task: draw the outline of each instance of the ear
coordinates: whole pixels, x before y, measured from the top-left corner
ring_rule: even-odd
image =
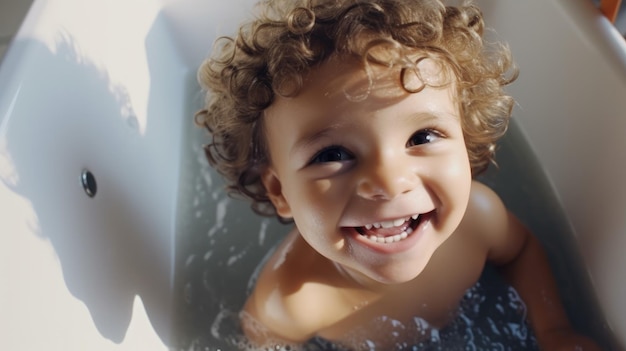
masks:
[[[276,210],[277,214],[283,218],[291,218],[292,216],[291,210],[287,201],[282,192],[282,186],[280,180],[275,172],[272,168],[268,167],[262,173],[262,182],[267,192],[268,197],[274,206]]]

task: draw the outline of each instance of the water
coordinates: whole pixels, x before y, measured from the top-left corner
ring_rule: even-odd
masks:
[[[254,277],[274,247],[290,229],[274,220],[258,216],[251,211],[247,202],[229,198],[222,190],[222,179],[207,165],[201,145],[207,140],[204,130],[191,126],[185,134],[177,221],[174,317],[174,325],[172,350],[205,351],[251,349],[241,334],[238,314],[254,284]],[[498,153],[499,169],[493,167],[479,179],[497,191],[510,209],[531,229],[544,245],[556,274],[564,305],[575,328],[595,339],[604,350],[617,349],[606,324],[588,287],[589,281],[577,256],[578,252],[569,227],[535,159],[517,127],[513,124],[508,134],[502,141]],[[516,292],[505,283],[492,267],[487,267],[476,285],[467,291],[451,324],[440,330],[430,327],[426,321],[416,318],[411,325],[404,325],[383,316],[372,322],[372,327],[389,329],[390,338],[404,332],[410,327],[416,340],[397,343],[397,348],[404,350],[537,350],[534,334],[525,321],[526,309]],[[305,350],[331,350],[339,348],[321,339],[314,339],[300,349]],[[201,104],[202,98],[194,84],[190,84],[193,100],[187,116],[191,116]],[[376,349],[374,344],[365,338],[363,350]]]
[[[449,325],[442,329],[431,327],[428,322],[420,318],[416,317],[410,325],[405,325],[395,320],[383,316],[373,321],[362,331],[363,335],[354,335],[365,340],[358,350],[384,350],[365,337],[368,328],[375,328],[379,330],[386,330],[389,338],[395,346],[395,350],[463,351],[476,350],[538,350],[536,340],[531,328],[525,320],[526,316],[526,308],[516,291],[505,283],[492,266],[488,266],[475,286],[467,290],[456,312],[457,316]],[[304,350],[340,350],[342,349],[323,340],[313,340]],[[405,337],[399,341],[393,337],[406,334],[411,335],[407,341]]]
[[[190,108],[182,118],[189,118],[190,124],[183,137],[183,145],[176,227],[176,254],[174,288],[173,350],[231,350],[238,323],[234,320],[253,284],[250,280],[259,263],[281,238],[287,233],[289,228],[272,219],[261,217],[253,213],[247,202],[228,197],[223,190],[223,182],[219,175],[210,168],[205,158],[202,146],[207,140],[205,131],[194,126],[191,117],[201,105],[203,99],[195,82],[195,75],[189,75]]]

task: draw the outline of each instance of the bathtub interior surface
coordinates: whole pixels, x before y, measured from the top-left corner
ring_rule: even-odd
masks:
[[[231,323],[251,286],[251,277],[266,254],[288,229],[275,221],[254,216],[246,203],[229,198],[220,190],[221,180],[207,165],[200,146],[206,142],[204,131],[195,128],[190,120],[203,99],[195,82],[195,71],[217,36],[234,32],[237,23],[251,12],[253,0],[232,1],[224,6],[209,6],[201,0],[166,0],[150,2],[119,0],[92,3],[79,0],[36,0],[0,65],[0,272],[0,328],[4,346],[16,350],[48,349],[149,350],[167,349],[201,350],[227,344],[236,326]],[[579,149],[576,142],[587,139],[585,130],[599,130],[584,117],[597,114],[605,137],[601,148],[625,149],[622,126],[624,106],[624,66],[601,30],[576,24],[600,21],[583,0],[478,1],[500,38],[509,42],[523,74],[511,91],[521,104],[516,111],[517,126],[502,142],[499,172],[493,170],[482,179],[500,193],[509,207],[537,233],[551,255],[566,306],[575,325],[609,349],[618,349],[600,310],[606,312],[618,338],[626,333],[625,311],[620,307],[626,278],[614,269],[626,264],[616,255],[625,229],[621,211],[626,200],[620,185],[626,168],[621,160],[595,157],[591,149]],[[598,258],[590,271],[601,284],[599,309],[578,255],[580,245]],[[81,188],[80,173],[88,168],[98,181],[98,194],[90,199]],[[577,86],[571,71],[584,72],[583,78],[591,90]],[[542,39],[528,44],[528,18],[533,18],[533,37]],[[611,169],[610,175],[581,172],[580,169]],[[590,58],[600,66],[598,71],[585,70]],[[592,207],[611,199],[609,211]],[[592,195],[590,182],[602,185]],[[609,87],[608,95],[595,94]],[[537,55],[536,47],[550,55]],[[602,239],[594,241],[589,231]]]
[[[186,85],[195,70],[188,67],[180,55],[164,14],[158,3],[111,1],[97,3],[71,1],[35,1],[0,65],[0,243],[0,257],[3,281],[0,302],[0,319],[3,348],[18,350],[48,349],[153,350],[165,349],[169,342],[174,258],[174,237],[181,140],[184,125],[190,122]],[[97,183],[97,194],[89,198],[80,183],[83,170],[91,171]]]
[[[173,327],[172,350],[211,350],[233,348],[228,342],[239,328],[233,323],[251,288],[251,277],[265,256],[287,232],[289,227],[281,224],[276,220],[259,216],[253,213],[248,202],[232,198],[225,193],[223,179],[208,164],[202,145],[208,141],[206,131],[190,124],[185,132],[182,147],[184,151],[181,164],[180,191],[176,230],[176,256],[173,309]],[[189,89],[192,100],[189,106],[189,116],[202,107],[203,97],[194,81],[190,81]]]
[[[626,340],[626,312],[623,298],[626,294],[626,276],[618,267],[626,266],[626,258],[624,254],[626,226],[623,213],[626,202],[626,160],[621,154],[626,148],[624,112],[626,108],[626,43],[620,33],[587,1],[578,0],[536,1],[478,1],[498,38],[506,39],[521,70],[520,79],[509,89],[519,104],[514,113],[532,149],[537,156],[572,228],[593,283],[602,309],[621,344]]]

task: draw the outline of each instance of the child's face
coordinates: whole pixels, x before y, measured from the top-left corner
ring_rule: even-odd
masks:
[[[368,79],[358,62],[333,60],[314,70],[307,76],[302,92],[294,98],[278,98],[266,112],[264,122],[271,162],[262,179],[280,216],[293,217],[299,231],[312,248],[360,281],[389,284],[405,282],[414,278],[421,272],[433,253],[457,228],[466,210],[471,186],[471,171],[461,128],[458,108],[454,98],[454,83],[441,88],[427,87],[419,93],[411,94],[401,88],[398,69],[373,67],[373,87],[366,99],[346,98],[364,94],[369,87]]]

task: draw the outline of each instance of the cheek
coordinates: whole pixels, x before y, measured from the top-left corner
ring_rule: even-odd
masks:
[[[440,171],[431,175],[431,179],[435,185],[438,199],[442,207],[448,214],[452,216],[453,222],[460,221],[465,212],[469,199],[472,179],[471,174],[471,170],[467,154],[457,153],[441,160],[437,165],[432,165]]]
[[[326,225],[333,225],[337,218],[342,212],[341,208],[345,202],[346,193],[346,186],[340,187],[334,182],[325,178],[324,180],[313,180],[297,182],[292,183],[289,190],[286,195],[289,202],[298,227],[304,226],[322,228]]]
[[[469,162],[465,163],[467,164],[460,165],[455,169],[451,170],[449,175],[451,180],[450,183],[451,184],[450,189],[451,193],[449,193],[452,213],[451,214],[452,223],[454,223],[455,228],[459,225],[466,212],[469,201],[472,180]]]
[[[344,186],[343,190],[338,181],[327,179],[316,180],[304,179],[304,178],[294,183],[290,192],[294,197],[298,197],[298,201],[305,206],[316,207],[322,207],[322,209],[338,201],[343,196],[342,191],[346,191]]]
[[[443,179],[446,179],[449,184],[456,194],[460,196],[466,193],[468,197],[472,179],[471,168],[467,156],[464,155],[449,159],[447,165],[442,167],[444,170]]]

